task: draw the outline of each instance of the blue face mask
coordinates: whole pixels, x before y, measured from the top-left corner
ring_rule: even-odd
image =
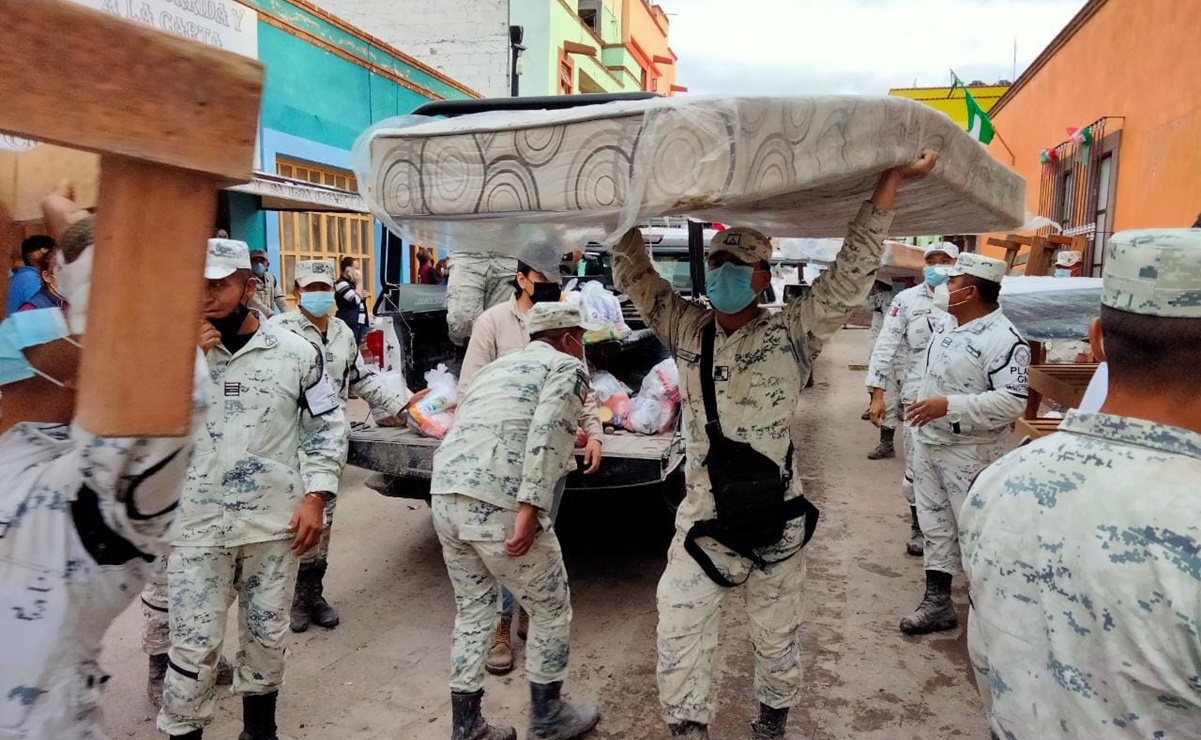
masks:
[[[1071,269],[1057,268],[1054,273],[1054,277],[1059,278],[1071,278]]]
[[[924,275],[925,283],[932,288],[937,287],[940,285],[946,284],[949,279],[948,268],[942,265],[933,265],[924,267]]]
[[[711,304],[717,312],[725,314],[734,314],[744,309],[755,300],[756,294],[752,286],[754,267],[730,263],[726,263],[715,269],[711,268],[706,270],[706,290]]]
[[[45,374],[31,365],[22,350],[61,339],[65,339],[76,346],[80,345],[69,339],[70,333],[64,314],[59,307],[18,312],[8,317],[0,324],[0,385],[28,379],[37,375],[61,387],[65,387],[64,383]]]
[[[326,315],[334,305],[335,301],[334,293],[331,291],[318,291],[301,293],[299,302],[301,307],[312,315],[318,317]]]
[[[252,264],[252,271],[255,276],[261,276],[266,273],[267,269],[267,265],[263,263],[257,262]]]

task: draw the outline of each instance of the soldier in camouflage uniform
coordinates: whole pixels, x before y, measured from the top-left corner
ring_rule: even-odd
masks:
[[[480,707],[490,638],[497,623],[498,582],[513,593],[531,616],[526,667],[531,689],[530,737],[563,740],[578,737],[594,728],[600,717],[594,709],[576,707],[561,699],[561,687],[568,668],[569,637],[572,614],[566,572],[550,516],[555,486],[573,452],[575,432],[587,387],[583,356],[581,316],[578,307],[562,303],[539,303],[525,315],[531,341],[525,349],[493,361],[476,375],[458,406],[455,424],[435,455],[431,489],[433,518],[455,593],[457,614],[453,636],[451,685],[454,726],[452,740],[515,740],[516,734],[512,727],[492,727],[484,720]]]
[[[1092,347],[1109,365],[1109,392],[1098,414],[1069,410],[1058,432],[1018,448],[984,471],[973,486],[961,516],[963,563],[972,596],[968,630],[969,651],[994,738],[1201,738],[1201,508],[1197,503],[1201,470],[1201,398],[1195,369],[1201,365],[1201,229],[1121,231],[1105,245],[1101,315],[1091,328]]]
[[[306,260],[296,262],[294,292],[298,302],[297,308],[272,318],[267,324],[293,332],[322,350],[326,373],[344,405],[350,388],[362,399],[394,416],[405,408],[408,398],[391,390],[363,363],[353,332],[347,324],[329,313],[334,305],[334,286],[336,279],[333,262],[329,260]],[[290,621],[292,632],[303,632],[311,622],[328,629],[336,627],[340,621],[339,615],[325,599],[323,580],[328,568],[328,554],[330,535],[337,498],[331,498],[326,504],[324,527],[320,543],[301,557]]]
[[[269,270],[269,263],[267,253],[264,249],[252,249],[250,253],[253,274],[256,280],[255,296],[251,299],[250,307],[262,314],[264,318],[269,318],[276,313],[277,308],[280,313],[288,312],[289,308],[286,298],[276,278]]]
[[[205,274],[207,288],[201,345],[219,397],[196,436],[168,567],[171,649],[158,728],[172,736],[197,740],[211,719],[216,699],[214,675],[224,636],[227,609],[236,595],[239,601],[239,643],[233,689],[243,696],[244,729],[239,740],[275,740],[275,706],[284,671],[284,643],[297,569],[297,557],[320,542],[325,502],[334,495],[346,451],[345,419],[337,393],[324,374],[321,356],[310,343],[288,331],[262,322],[247,306],[255,288],[245,243],[210,239]]]
[[[945,267],[953,263],[960,253],[954,244],[945,242],[926,249],[924,256],[927,265],[923,283],[903,291],[895,298],[885,318],[880,337],[876,341],[869,364],[866,383],[872,398],[869,414],[872,421],[881,428],[882,439],[891,446],[895,430],[890,427],[896,402],[891,391],[899,375],[903,382],[900,393],[901,407],[916,401],[924,373],[926,351],[933,328],[949,318],[945,310],[934,306],[935,290],[949,279]],[[919,556],[923,554],[923,535],[918,521],[914,490],[914,455],[913,426],[904,424],[906,467],[902,483],[902,490],[911,512],[910,538],[906,549],[910,555]]]
[[[918,161],[883,174],[871,201],[862,205],[836,261],[805,297],[773,315],[756,304],[755,297],[769,286],[772,248],[766,237],[750,229],[728,229],[713,237],[706,280],[713,312],[674,294],[671,285],[655,271],[640,233],[632,230],[615,249],[615,282],[675,356],[679,365],[686,454],[687,493],[676,518],[677,530],[658,589],[658,682],[663,715],[674,737],[706,738],[713,710],[710,693],[720,605],[727,591],[709,578],[684,545],[692,524],[715,517],[715,501],[705,462],[709,448],[701,386],[700,358],[703,329],[716,321],[713,377],[720,423],[727,438],[746,443],[787,471],[791,469],[790,425],[812,361],[853,308],[863,304],[878,269],[898,185],[903,178],[924,176],[933,169],[938,155],[926,150]],[[761,707],[751,732],[755,740],[783,739],[788,712],[801,689],[800,618],[805,569],[801,546],[804,530],[803,518],[790,521],[780,542],[759,553],[767,561],[781,561],[762,569],[705,539],[696,541],[731,581],[743,580],[756,658],[755,688]],[[802,496],[800,481],[793,477],[787,498]]]
[[[165,554],[191,447],[187,438],[100,438],[72,423],[80,352],[60,308],[15,313],[0,324],[0,383],[3,387],[3,415],[0,419],[0,507],[0,631],[4,644],[0,674],[0,736],[68,740],[105,737],[100,705],[107,676],[99,664],[102,636],[145,581],[155,557]],[[86,285],[89,280],[81,253],[90,249],[90,220],[64,238],[62,255],[74,272],[72,286]],[[206,369],[198,353],[194,398],[197,420],[211,396]],[[68,298],[84,304],[78,291],[64,289]],[[75,317],[76,339],[82,330],[79,316]],[[72,233],[84,240],[73,244]]]
[[[945,298],[951,318],[934,327],[927,350],[924,375],[916,400],[907,407],[906,420],[913,425],[915,492],[919,520],[924,539],[925,595],[914,613],[900,620],[900,629],[907,634],[922,634],[953,629],[959,624],[951,596],[951,582],[961,565],[957,519],[972,479],[1011,447],[1010,426],[1025,411],[1030,349],[996,302],[1007,267],[1003,261],[964,252],[950,271]]]
[[[506,301],[511,295],[513,275],[517,272],[517,258],[485,253],[451,252],[450,257],[451,270],[447,290],[447,320],[449,336],[455,344],[465,345],[470,336],[474,322],[483,311]]]

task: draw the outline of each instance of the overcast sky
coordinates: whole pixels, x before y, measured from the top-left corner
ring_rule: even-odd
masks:
[[[1018,74],[1031,62],[1084,4],[1086,0],[656,0],[671,16],[670,44],[679,57],[678,82],[694,93],[770,93],[774,94],[835,93],[886,94],[890,87],[949,85],[951,67],[964,81],[1013,79],[1014,43],[1016,37]]]

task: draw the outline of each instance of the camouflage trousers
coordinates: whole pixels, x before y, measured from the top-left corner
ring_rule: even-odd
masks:
[[[483,311],[507,300],[513,293],[512,283],[517,272],[517,259],[485,253],[453,252],[450,257],[451,268],[447,289],[447,320],[449,337],[455,344],[465,345],[470,336],[474,322]]]
[[[1006,436],[994,442],[978,444],[938,445],[914,440],[914,451],[908,454],[914,462],[914,487],[919,523],[924,536],[924,568],[956,575],[962,567],[957,520],[969,488],[979,473],[1009,451],[1013,446]]]
[[[298,563],[291,550],[291,540],[279,540],[227,548],[183,546],[174,547],[167,565],[170,600],[170,624],[171,642],[162,709],[158,718],[158,728],[170,735],[181,735],[205,727],[211,720],[216,701],[216,672],[225,632],[227,612],[236,595],[239,601],[239,649],[235,658],[233,691],[240,694],[267,694],[283,685],[286,637]]]
[[[668,563],[657,589],[659,623],[657,634],[658,656],[657,679],[663,718],[669,725],[686,721],[709,725],[713,715],[711,692],[714,657],[718,642],[720,604],[727,595],[739,591],[744,595],[755,658],[755,690],[759,701],[773,708],[789,708],[798,697],[802,685],[801,628],[805,571],[804,551],[765,570],[753,570],[744,584],[733,589],[722,588],[710,579],[684,547],[684,534],[678,532],[668,551]],[[721,562],[711,548],[706,548],[719,566]]]
[[[907,503],[911,507],[916,507],[915,484],[915,477],[916,473],[915,464],[915,448],[918,443],[916,439],[916,427],[906,422],[902,422],[902,430],[904,443],[905,467],[902,483],[902,491]]]
[[[326,501],[324,509],[324,525],[319,543],[301,556],[299,562],[301,567],[328,560],[329,545],[337,499],[336,497]]]
[[[512,534],[516,513],[460,494],[433,495],[431,505],[433,519],[455,594],[456,618],[453,632],[451,690],[458,692],[475,692],[484,686],[486,657],[498,619],[496,607],[500,584],[509,589],[530,616],[526,661],[527,678],[532,682],[544,684],[562,681],[567,673],[572,612],[568,582],[559,542],[553,530],[539,532],[529,552],[517,559],[506,554],[504,540]]]
[[[142,650],[150,656],[166,654],[170,647],[168,582],[167,569],[168,556],[162,556],[155,561],[153,569],[142,590],[141,599],[143,617],[142,636]]]

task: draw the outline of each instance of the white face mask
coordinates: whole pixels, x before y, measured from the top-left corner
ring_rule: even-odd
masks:
[[[962,292],[971,288],[971,286],[957,289],[953,291],[949,290],[946,284],[935,287],[933,293],[933,301],[934,307],[945,312],[949,312],[951,308],[966,303],[966,300],[952,303],[950,299],[953,294]]]
[[[87,308],[90,290],[94,246],[88,246],[73,263],[67,264],[61,251],[57,254],[55,269],[56,290],[69,305],[69,324],[71,333],[77,335],[85,334]]]

